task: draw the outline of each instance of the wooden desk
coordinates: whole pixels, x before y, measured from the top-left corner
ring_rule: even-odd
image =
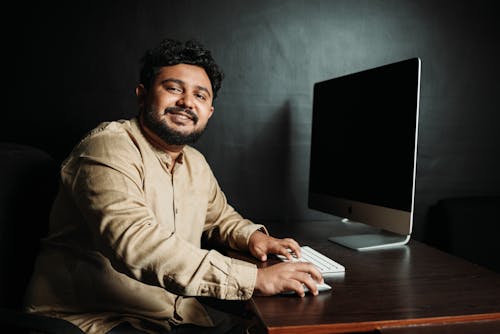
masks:
[[[453,325],[456,333],[460,333],[460,324],[475,322],[479,325],[484,322],[489,327],[500,325],[500,274],[496,273],[413,240],[406,246],[390,249],[365,252],[354,251],[328,241],[327,237],[334,233],[334,228],[327,222],[316,222],[291,225],[284,227],[267,225],[272,235],[282,237],[289,236],[294,238],[304,245],[309,245],[334,259],[346,267],[346,274],[325,281],[333,286],[333,290],[321,293],[318,297],[307,295],[303,298],[291,296],[253,297],[250,302],[268,333],[323,333],[380,332],[417,325],[421,330],[424,326],[435,327]]]

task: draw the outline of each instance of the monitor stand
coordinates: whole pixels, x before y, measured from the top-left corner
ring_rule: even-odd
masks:
[[[331,237],[328,240],[339,244],[346,247],[360,251],[382,249],[405,245],[410,240],[410,235],[402,235],[394,233],[381,229],[372,228],[364,224],[350,222],[346,218],[341,221],[347,225],[351,225],[355,230],[357,226],[352,226],[353,225],[364,225],[361,232],[352,231],[354,234],[343,235]]]

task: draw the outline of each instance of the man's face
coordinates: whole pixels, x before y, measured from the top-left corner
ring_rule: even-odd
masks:
[[[198,66],[185,64],[161,67],[148,93],[141,84],[136,90],[143,108],[142,112],[143,124],[167,144],[174,145],[183,145],[195,142],[202,134],[214,110],[212,105],[213,95],[211,83],[204,69]]]

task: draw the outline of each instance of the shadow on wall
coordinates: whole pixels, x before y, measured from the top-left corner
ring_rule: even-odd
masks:
[[[244,145],[240,143],[243,148],[235,152],[234,164],[230,172],[225,171],[222,182],[225,183],[224,189],[228,194],[228,201],[245,217],[260,222],[272,220],[287,221],[299,215],[293,202],[292,189],[292,169],[291,120],[292,107],[289,101],[285,101],[283,105],[268,118],[251,123],[253,133],[251,137],[252,141]]]
[[[500,252],[500,244],[497,239],[500,234],[500,220],[497,212],[500,207],[500,196],[475,196],[471,197],[465,197],[449,198],[440,200],[429,209],[427,223],[424,233],[424,237],[427,243],[440,249],[496,271],[500,273],[500,260],[498,256]]]

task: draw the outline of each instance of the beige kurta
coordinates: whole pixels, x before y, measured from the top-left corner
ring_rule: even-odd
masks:
[[[154,148],[143,135],[136,118],[131,120],[103,123],[82,140],[63,164],[61,171],[61,187],[52,209],[49,235],[44,241],[26,297],[26,309],[31,312],[63,318],[72,322],[88,333],[104,333],[122,321],[129,321],[135,326],[147,330],[151,323],[169,329],[171,324],[188,323],[211,326],[211,321],[203,308],[193,296],[208,296],[224,299],[249,299],[253,292],[257,270],[255,265],[227,257],[214,250],[200,249],[202,233],[207,233],[209,237],[238,250],[247,250],[249,236],[255,231],[264,227],[242,218],[228,203],[204,157],[194,148],[186,146],[170,174],[168,168],[172,162],[169,155]]]

